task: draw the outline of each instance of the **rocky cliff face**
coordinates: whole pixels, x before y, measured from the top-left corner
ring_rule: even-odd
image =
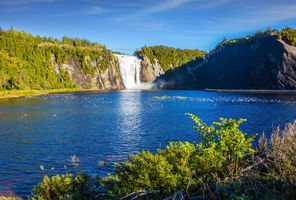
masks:
[[[173,89],[203,89],[207,88],[214,89],[296,89],[296,47],[288,45],[284,41],[280,40],[275,36],[266,34],[257,38],[253,37],[239,40],[232,40],[223,42],[220,44],[199,63],[195,65],[191,65],[170,71],[158,78],[155,82],[158,88]]]
[[[152,64],[150,60],[149,60],[147,56],[144,56],[141,64],[142,64],[141,74],[140,76],[141,82],[147,82],[151,83],[155,81],[156,78],[165,73],[158,61],[159,60],[155,59],[155,64]]]
[[[63,64],[59,65],[56,60],[54,55],[52,55],[51,58],[52,65],[55,70],[57,74],[61,75],[61,70],[68,73],[71,80],[75,85],[81,88],[86,89],[100,89],[104,90],[115,89],[125,89],[123,82],[119,73],[118,63],[112,58],[109,63],[109,67],[103,71],[100,71],[98,67],[99,60],[91,60],[89,56],[84,57],[86,63],[92,67],[96,69],[94,74],[86,74],[81,65],[79,61],[73,58],[72,59],[68,59],[68,63]]]
[[[101,77],[102,82],[104,86],[103,88],[106,89],[125,89],[124,82],[123,84],[122,78],[119,71],[118,64],[116,63],[110,63],[108,68],[102,73],[100,77]],[[100,82],[100,79],[99,80]]]

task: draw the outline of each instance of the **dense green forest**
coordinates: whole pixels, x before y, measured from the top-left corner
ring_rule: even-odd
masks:
[[[170,47],[162,46],[152,46],[148,47],[144,47],[134,53],[141,57],[147,56],[152,63],[155,64],[155,59],[157,59],[162,67],[164,71],[167,71],[174,68],[179,67],[189,62],[197,59],[203,57],[206,53],[206,52],[198,50],[185,49],[183,50]]]
[[[70,88],[76,87],[74,83],[70,80],[68,72],[63,71],[60,66],[59,73],[56,72],[53,67],[53,60],[60,65],[70,63],[81,66],[86,74],[94,75],[94,74],[97,69],[87,61],[86,57],[98,61],[98,69],[103,72],[109,65],[110,59],[113,59],[112,52],[107,50],[105,46],[96,43],[92,43],[85,39],[78,39],[70,38],[65,36],[60,40],[47,37],[33,36],[32,34],[22,31],[11,29],[5,31],[0,28],[0,90],[25,89],[47,89]]]

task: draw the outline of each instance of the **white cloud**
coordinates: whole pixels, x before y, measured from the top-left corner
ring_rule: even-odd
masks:
[[[5,9],[4,12],[8,13],[12,13],[17,12],[28,10],[30,8],[27,6],[20,6],[16,7],[10,7]]]
[[[196,6],[196,9],[200,10],[201,9],[209,9],[224,5],[229,3],[234,2],[236,3],[240,0],[210,0],[206,1],[200,0]]]
[[[164,24],[158,23],[146,23],[140,22],[142,23],[136,22],[133,22],[125,24],[126,26],[135,27],[141,28],[146,30],[155,31],[159,31],[165,29],[166,26]]]
[[[277,5],[270,8],[265,8],[259,13],[258,14],[258,18],[262,21],[278,21],[290,19],[295,19],[296,17],[296,2],[295,4],[285,5]]]
[[[51,3],[55,1],[56,0],[0,0],[0,5],[3,6],[9,6],[24,5],[36,3],[40,3],[44,2],[47,3]]]
[[[106,11],[104,8],[97,6],[93,6],[95,7],[91,7],[87,12],[89,14],[100,14]]]
[[[150,13],[165,11],[180,7],[186,4],[193,3],[189,6],[192,6],[190,7],[197,10],[204,9],[209,9],[227,4],[232,2],[236,0],[165,0],[161,2],[151,6],[143,12]]]
[[[182,5],[187,3],[189,2],[196,1],[194,0],[166,0],[164,1],[152,6],[145,11],[148,13],[159,12],[172,9],[182,6]]]
[[[215,27],[220,27],[220,29],[224,29],[225,30],[229,28],[230,31],[233,31],[233,29],[239,29],[243,30],[256,28],[261,26],[262,27],[272,26],[272,25],[285,20],[289,20],[296,19],[296,4],[285,5],[281,5],[273,4],[275,5],[271,5],[254,9],[250,9],[241,14],[240,16],[224,18],[219,18],[213,19],[211,23],[208,25],[212,24],[219,25]]]
[[[30,5],[40,3],[52,3],[58,0],[0,0],[0,8],[1,8],[3,12],[10,13],[19,12],[23,11],[28,10],[30,9]]]

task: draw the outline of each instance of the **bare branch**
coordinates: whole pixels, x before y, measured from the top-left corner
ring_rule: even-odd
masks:
[[[247,167],[241,170],[240,170],[239,174],[241,174],[247,171],[248,171],[253,168],[262,163],[265,163],[263,162],[267,159],[262,159],[259,157],[258,156],[259,161],[255,163],[254,164]]]
[[[138,190],[140,191],[136,191],[129,194],[125,196],[120,199],[121,200],[125,199],[134,195],[137,195],[130,200],[134,200],[142,196],[143,196],[153,193],[157,193],[160,191],[158,190]]]
[[[102,193],[97,195],[96,194],[95,199],[97,199],[101,197],[109,197],[114,198],[117,196],[110,194],[106,193]]]
[[[185,191],[177,191],[173,196],[165,198],[164,200],[183,200],[188,199],[188,196]]]

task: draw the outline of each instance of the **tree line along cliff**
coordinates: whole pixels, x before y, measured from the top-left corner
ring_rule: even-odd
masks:
[[[85,89],[125,89],[121,76],[118,61],[111,50],[109,50],[103,45],[91,42],[85,39],[72,38],[65,36],[60,40],[49,37],[34,36],[24,31],[19,31],[11,29],[5,31],[0,28],[0,90],[17,90],[22,89],[29,90],[33,89],[38,90],[50,89],[71,88],[79,87]],[[169,69],[179,67],[190,61],[203,56],[205,52],[197,50],[184,50],[161,46],[156,46],[152,47],[145,47],[135,53],[142,58],[141,82],[152,82],[159,76]]]
[[[149,59],[152,64],[156,64],[158,62],[161,66],[164,72],[184,65],[185,64],[189,62],[197,59],[203,57],[206,53],[207,52],[195,49],[184,49],[184,50],[176,48],[164,46],[151,46],[147,47],[144,47],[139,50],[135,51],[136,54],[143,59],[145,56]]]
[[[11,29],[6,31],[0,30],[0,90],[25,89],[48,89],[69,88],[78,87],[87,89],[92,88],[97,88],[120,89],[124,87],[120,77],[117,61],[112,52],[103,45],[92,43],[84,39],[76,39],[65,37],[60,40],[51,38],[36,36],[26,32]]]
[[[296,30],[291,28],[285,28],[279,31],[268,28],[266,31],[257,31],[254,35],[235,39],[225,39],[208,53],[204,51],[187,49],[183,50],[164,46],[158,46],[144,47],[134,53],[142,59],[141,82],[154,82],[158,88],[173,89],[203,89],[207,88],[220,89],[296,89]],[[65,36],[60,40],[48,37],[33,36],[29,33],[12,29],[4,31],[0,27],[0,90],[27,89],[25,90],[35,89],[39,90],[48,89],[71,88],[79,87],[85,89],[125,89],[120,73],[118,61],[115,55],[103,45],[90,42],[85,39],[70,38]]]

